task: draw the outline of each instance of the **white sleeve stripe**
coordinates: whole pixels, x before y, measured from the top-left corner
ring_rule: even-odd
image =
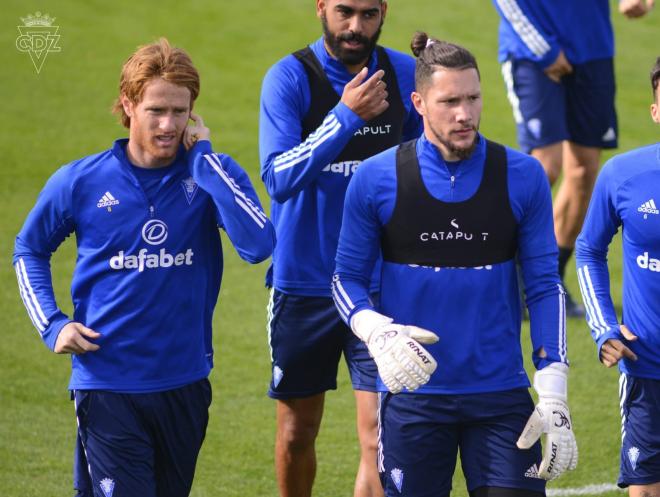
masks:
[[[20,269],[23,279],[24,284],[25,284],[36,311],[41,321],[44,326],[48,326],[49,322],[44,313],[37,299],[29,280],[23,258],[19,258],[19,265]]]
[[[214,161],[214,159],[219,161],[219,159],[213,155],[209,154],[203,156],[222,179],[230,188],[234,194],[235,202],[253,218],[260,228],[264,228],[267,219],[264,213],[252,203],[221,167],[218,166]]]
[[[42,333],[49,324],[49,323],[42,310],[31,286],[25,267],[23,258],[19,258],[15,266],[15,268],[19,285],[19,291],[29,316],[36,328]]]
[[[29,317],[35,328],[41,333],[46,330],[36,317],[27,296],[26,291],[23,286],[21,281],[21,277],[17,265],[16,267],[16,273],[18,281],[19,287],[19,293],[21,297],[23,304],[27,311]]]
[[[536,56],[541,57],[547,53],[551,47],[534,26],[524,14],[515,0],[496,0],[504,15],[518,35],[527,46]]]
[[[228,185],[235,195],[243,200],[265,224],[267,217],[263,211],[248,197],[245,194],[235,182],[233,178],[231,178],[223,168],[220,160],[218,156],[213,154],[208,154],[204,156],[211,163],[212,167],[215,165],[214,169]]]
[[[582,293],[587,315],[587,322],[589,326],[594,332],[597,338],[598,337],[603,334],[606,330],[601,327],[597,322],[595,309],[589,293],[589,289],[587,285],[583,271],[583,268],[578,268],[578,281],[581,293]]]
[[[341,125],[338,121],[335,126],[329,130],[326,134],[313,144],[306,152],[306,153],[288,162],[276,166],[274,170],[276,173],[294,166],[310,157],[313,151],[334,135],[335,135],[341,127]]]
[[[348,317],[350,313],[348,309],[342,301],[333,282],[332,287],[332,291],[334,299],[335,305],[344,320],[348,322]]]
[[[337,288],[344,300],[347,307],[352,310],[356,307],[343,287],[338,277],[337,278],[335,283]]]
[[[566,363],[567,361],[566,327],[565,302],[565,292],[561,284],[558,284],[559,296],[559,314],[558,347],[559,357],[562,362]]]
[[[585,301],[588,318],[587,321],[590,327],[595,333],[597,338],[604,334],[608,329],[596,296],[590,276],[588,266],[588,264],[578,268],[578,282]]]
[[[319,127],[311,134],[307,138],[303,143],[297,145],[293,148],[278,155],[274,161],[274,166],[292,159],[301,154],[307,149],[328,130],[335,126],[338,122],[334,114],[329,114]]]

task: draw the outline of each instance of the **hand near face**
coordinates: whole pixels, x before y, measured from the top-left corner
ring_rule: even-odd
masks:
[[[361,118],[366,121],[368,121],[376,117],[386,110],[389,106],[387,99],[388,93],[386,90],[386,84],[382,79],[384,75],[384,71],[380,70],[365,81],[368,72],[365,66],[345,87],[342,96],[341,101]]]
[[[182,141],[187,151],[194,146],[197,141],[202,140],[210,140],[210,130],[205,126],[202,117],[191,112],[190,117],[194,124],[188,124],[184,132]]]

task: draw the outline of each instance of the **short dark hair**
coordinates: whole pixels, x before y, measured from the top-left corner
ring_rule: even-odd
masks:
[[[658,57],[651,71],[650,76],[651,83],[654,96],[656,95],[660,81],[660,57]]]
[[[433,38],[421,31],[417,31],[414,35],[411,42],[411,49],[413,53],[417,58],[415,73],[415,83],[417,89],[425,85],[437,69],[433,66],[438,66],[449,69],[461,70],[473,68],[477,71],[477,75],[480,77],[478,66],[475,58],[470,51],[463,47],[455,44]]]

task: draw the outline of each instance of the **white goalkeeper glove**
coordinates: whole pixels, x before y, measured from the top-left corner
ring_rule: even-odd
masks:
[[[351,318],[351,328],[358,337],[365,342],[371,355],[374,359],[383,382],[390,392],[399,393],[403,388],[413,391],[429,381],[431,375],[437,367],[436,361],[420,343],[431,344],[438,341],[438,336],[432,332],[418,327],[394,324],[392,319],[371,310],[363,310],[358,312]]]
[[[567,403],[567,381],[568,365],[560,363],[554,363],[534,373],[534,386],[539,398],[538,402],[524,429],[517,442],[518,448],[528,449],[539,439],[542,433],[546,433],[542,460],[539,470],[539,477],[548,480],[555,479],[566,471],[575,469],[578,459],[578,450],[574,434],[572,430],[572,423]]]

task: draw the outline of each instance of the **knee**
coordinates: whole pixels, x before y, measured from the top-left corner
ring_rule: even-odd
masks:
[[[576,193],[589,195],[591,192],[598,173],[598,164],[576,163],[567,168],[565,172],[565,176],[570,179],[570,180],[577,190]]]
[[[306,422],[302,420],[293,419],[289,419],[279,423],[277,436],[280,444],[290,451],[304,451],[314,446],[315,440],[318,433],[318,427],[313,423]]]

